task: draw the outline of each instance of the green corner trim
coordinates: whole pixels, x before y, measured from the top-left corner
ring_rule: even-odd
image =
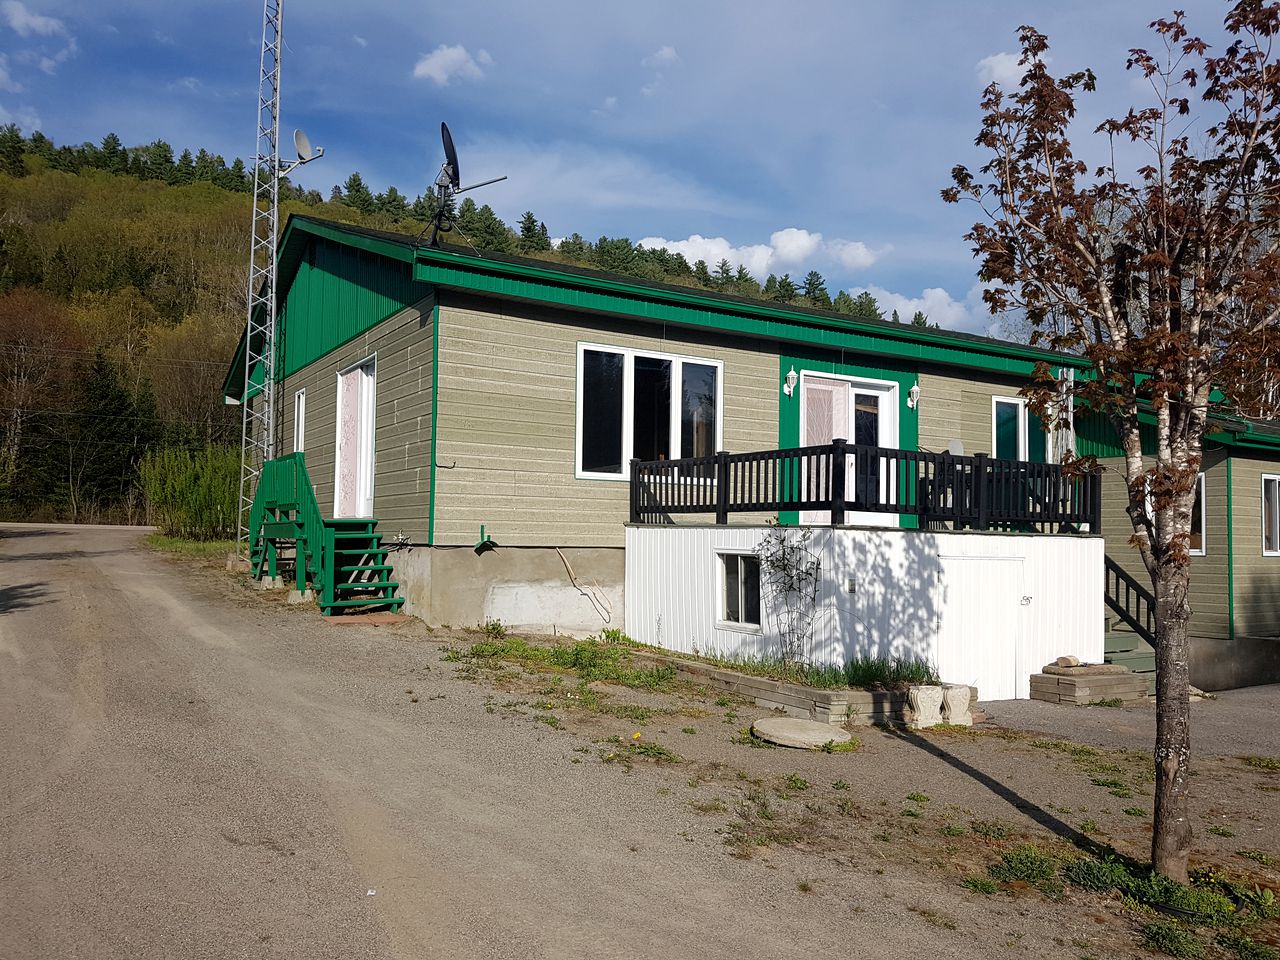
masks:
[[[1228,591],[1228,636],[1230,640],[1235,640],[1234,602],[1235,598],[1234,581],[1234,558],[1233,535],[1234,520],[1233,501],[1233,483],[1232,458],[1229,454],[1226,459],[1227,493],[1227,569]]]
[[[432,317],[432,375],[431,379],[432,401],[430,453],[431,460],[429,473],[430,479],[428,524],[428,546],[434,546],[434,532],[436,512],[437,474],[437,449],[440,370],[439,363],[439,327],[440,313],[438,300],[433,306]]]

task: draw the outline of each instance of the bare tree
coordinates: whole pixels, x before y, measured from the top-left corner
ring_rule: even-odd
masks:
[[[1224,22],[1229,44],[1218,53],[1188,31],[1183,13],[1151,23],[1159,47],[1131,50],[1127,66],[1148,80],[1152,101],[1096,128],[1110,159],[1094,171],[1075,155],[1068,136],[1079,94],[1094,90],[1095,77],[1088,69],[1055,79],[1047,69],[1048,38],[1030,27],[1020,28],[1022,79],[1015,92],[988,86],[981,101],[982,123],[976,142],[989,158],[976,175],[959,165],[942,197],[950,203],[969,198],[984,214],[968,235],[980,260],[980,278],[992,285],[984,296],[994,314],[1020,309],[1038,329],[1034,339],[1092,360],[1093,376],[1075,380],[1076,402],[1109,418],[1122,447],[1134,540],[1157,596],[1157,731],[1154,753],[1156,788],[1152,862],[1166,877],[1185,881],[1191,837],[1187,798],[1190,747],[1188,599],[1191,514],[1207,419],[1214,405],[1260,414],[1275,400],[1275,327],[1280,307],[1280,260],[1275,227],[1280,201],[1280,72],[1271,50],[1280,26],[1280,4],[1243,0],[1229,9]],[[1033,406],[1048,410],[1061,387],[1044,367],[1027,393]],[[1138,417],[1149,412],[1156,419],[1154,463],[1144,461]],[[1117,157],[1142,153],[1137,169],[1123,174]]]

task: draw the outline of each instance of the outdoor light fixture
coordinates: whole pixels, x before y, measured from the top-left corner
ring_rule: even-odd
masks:
[[[921,391],[918,381],[908,390],[907,401],[907,405],[909,409],[915,409],[918,404]]]
[[[789,397],[793,396],[799,377],[793,365],[785,378],[783,389],[784,394]]]

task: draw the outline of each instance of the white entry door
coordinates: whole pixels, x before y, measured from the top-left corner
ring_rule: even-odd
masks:
[[[938,620],[937,655],[939,677],[944,682],[976,686],[983,700],[1013,699],[1019,697],[1019,684],[1018,642],[1022,599],[1023,563],[1021,558],[1001,558],[941,556],[936,615]]]
[[[897,416],[897,384],[886,381],[862,380],[832,375],[804,375],[801,379],[801,444],[805,446],[830,444],[836,437],[843,437],[851,444],[896,448],[898,441]],[[846,501],[851,504],[856,500],[893,505],[896,494],[892,461],[881,459],[868,470],[859,470],[860,463],[850,454],[846,467]],[[856,525],[897,526],[898,514],[850,510],[846,515],[846,523]],[[830,524],[830,511],[801,511],[800,522],[806,524]]]
[[[375,396],[375,361],[371,359],[338,373],[337,400],[337,420],[334,518],[371,517],[373,512]]]

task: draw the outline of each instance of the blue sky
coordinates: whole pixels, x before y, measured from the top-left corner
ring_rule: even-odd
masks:
[[[357,169],[376,191],[392,184],[411,196],[423,191],[440,165],[438,121],[447,119],[458,143],[464,182],[507,173],[510,180],[476,193],[510,223],[531,208],[557,237],[576,230],[591,240],[603,234],[666,245],[713,263],[723,255],[758,274],[821,270],[831,289],[872,290],[885,308],[923,309],[946,327],[986,332],[992,323],[978,300],[974,263],[962,236],[975,217],[973,208],[942,205],[937,195],[954,163],[974,164],[979,92],[992,79],[1015,83],[1016,28],[1029,22],[1052,38],[1051,68],[1059,72],[1092,66],[1101,89],[1082,105],[1080,138],[1102,119],[1144,101],[1144,83],[1123,69],[1128,48],[1152,42],[1146,24],[1175,5],[1141,0],[1081,0],[1068,4],[997,2],[688,2],[422,2],[285,0],[283,126],[303,126],[327,156],[301,171],[297,181],[325,192]],[[0,0],[0,120],[43,131],[60,143],[96,140],[114,130],[130,145],[162,137],[177,148],[203,146],[230,158],[253,153],[261,4],[226,0]],[[1225,5],[1200,0],[1183,4],[1197,33],[1217,41]]]

